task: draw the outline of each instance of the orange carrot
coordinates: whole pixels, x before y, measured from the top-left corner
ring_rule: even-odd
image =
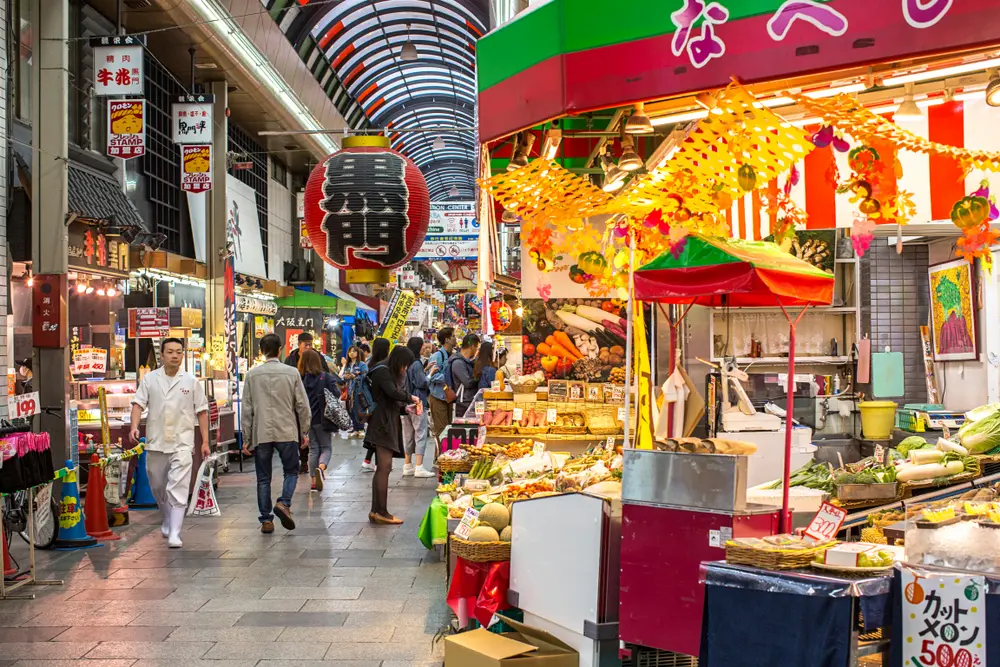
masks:
[[[574,344],[571,338],[563,331],[558,331],[553,335],[559,343],[567,350],[575,356],[578,360],[583,358],[583,356],[579,350]]]
[[[549,335],[546,339],[546,343],[551,346],[558,344],[558,342],[553,335]]]
[[[549,356],[551,353],[551,348],[549,344],[545,343],[540,343],[535,347],[538,353],[544,356]]]
[[[572,355],[569,351],[562,346],[558,344],[551,346],[551,354],[571,361],[575,361],[578,359]]]

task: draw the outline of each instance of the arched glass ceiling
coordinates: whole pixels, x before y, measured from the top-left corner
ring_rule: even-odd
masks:
[[[305,44],[319,50],[351,97],[362,107],[371,127],[389,127],[393,147],[407,155],[420,167],[428,183],[432,200],[447,199],[453,185],[466,199],[474,193],[476,138],[474,130],[444,134],[433,133],[434,128],[474,127],[475,121],[475,41],[487,31],[489,0],[298,0],[275,13],[273,0],[269,11],[301,54]],[[417,61],[403,62],[399,56],[405,42],[410,41],[417,47]],[[435,150],[433,146],[436,137],[443,137],[446,147]],[[406,128],[421,128],[429,132],[394,132]]]

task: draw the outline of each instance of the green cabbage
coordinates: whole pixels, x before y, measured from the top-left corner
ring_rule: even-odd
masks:
[[[959,442],[972,454],[984,454],[1000,446],[1000,409],[996,409],[974,421],[967,422],[962,426],[958,433]]]
[[[1000,411],[1000,403],[996,403],[994,404],[989,404],[978,407],[965,413],[967,423],[975,422],[994,414]]]
[[[923,437],[914,435],[906,438],[899,443],[896,448],[903,457],[908,457],[911,450],[925,448],[929,444]]]

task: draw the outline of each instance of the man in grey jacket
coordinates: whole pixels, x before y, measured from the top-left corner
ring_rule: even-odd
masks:
[[[250,370],[246,376],[243,389],[241,421],[244,453],[248,455],[254,449],[261,531],[266,534],[272,533],[274,529],[273,519],[276,514],[285,530],[295,529],[290,508],[299,470],[299,454],[296,447],[308,447],[308,434],[311,422],[311,413],[307,396],[298,371],[280,361],[278,356],[282,341],[276,334],[268,334],[261,339],[259,347],[266,361]],[[284,475],[281,494],[272,509],[271,488],[272,460],[275,449],[281,460]]]

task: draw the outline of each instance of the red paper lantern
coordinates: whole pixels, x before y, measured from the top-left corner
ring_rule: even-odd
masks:
[[[510,325],[513,318],[513,311],[504,301],[493,301],[490,306],[490,315],[494,330],[499,331],[506,330]]]
[[[328,263],[341,269],[388,270],[408,262],[419,250],[427,230],[430,212],[428,188],[420,171],[409,158],[389,148],[388,138],[381,136],[360,136],[344,139],[344,149],[329,156],[312,170],[304,195],[304,215],[306,231],[314,250]]]

